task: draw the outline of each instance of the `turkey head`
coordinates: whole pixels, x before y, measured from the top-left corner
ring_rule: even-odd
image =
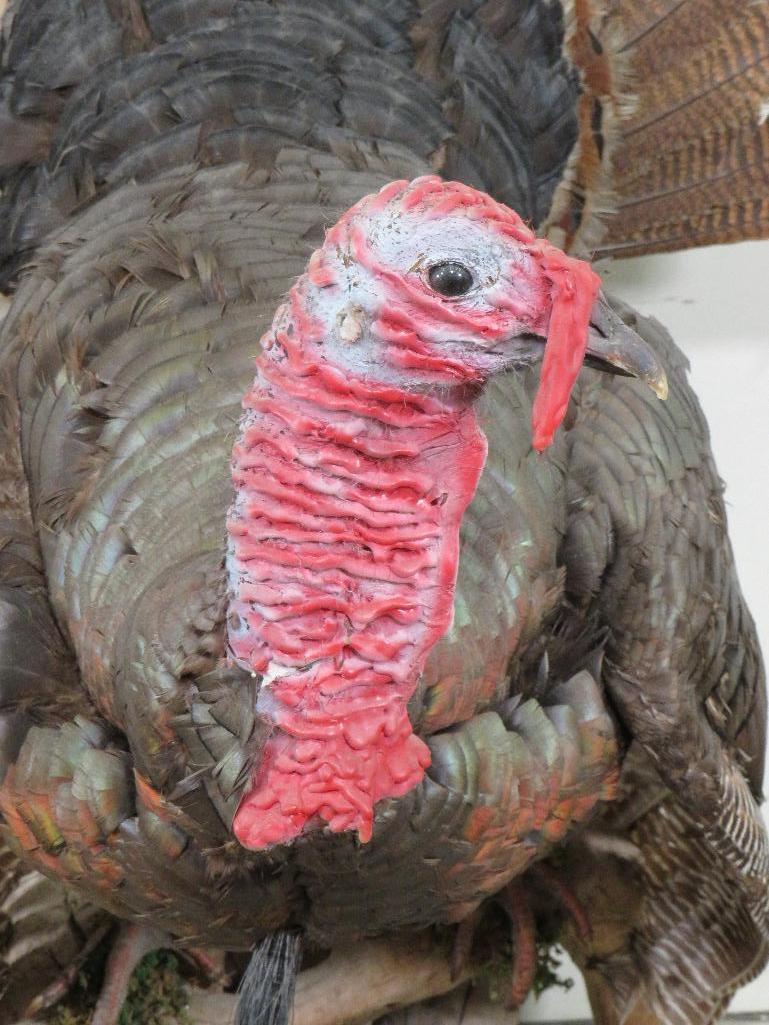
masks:
[[[375,803],[405,794],[420,782],[431,758],[428,747],[413,731],[406,708],[432,647],[451,625],[459,550],[459,527],[485,464],[487,447],[474,402],[491,375],[544,358],[539,391],[533,407],[533,446],[540,451],[552,441],[585,356],[606,369],[640,376],[664,397],[665,375],[652,352],[628,327],[616,332],[593,270],[535,236],[512,210],[465,186],[426,176],[411,183],[397,181],[357,203],[326,236],[264,337],[232,461],[236,497],[228,519],[229,641],[231,657],[244,669],[262,676],[256,712],[275,728],[233,822],[239,842],[252,849],[289,841],[309,826],[326,824],[335,832],[356,829],[362,842],[371,838]]]

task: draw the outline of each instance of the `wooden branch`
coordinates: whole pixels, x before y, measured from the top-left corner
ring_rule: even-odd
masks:
[[[293,1021],[293,1025],[358,1025],[383,1014],[448,992],[467,980],[471,974],[469,968],[456,979],[452,979],[447,954],[422,933],[409,939],[364,941],[353,947],[336,950],[322,963],[301,973],[298,978]],[[233,1025],[237,1000],[236,995],[189,989],[189,1014],[194,1025]]]
[[[337,949],[322,963],[301,973],[298,979],[292,1025],[361,1025],[383,1015],[392,1014],[389,1025],[516,1025],[519,1018],[499,1004],[490,1002],[480,990],[453,992],[467,982],[479,965],[470,965],[455,979],[451,978],[448,954],[425,933],[406,938],[369,940],[345,949]],[[188,1020],[194,1025],[234,1025],[237,995],[188,987]],[[14,1025],[44,1025],[39,1021],[25,1020]],[[396,1012],[406,1008],[410,1010],[401,1017]]]

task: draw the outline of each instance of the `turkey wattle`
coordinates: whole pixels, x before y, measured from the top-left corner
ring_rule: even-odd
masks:
[[[229,647],[238,664],[262,677],[256,713],[276,727],[234,820],[235,835],[253,849],[290,840],[310,822],[327,823],[334,832],[355,828],[363,841],[370,840],[376,802],[405,794],[420,782],[431,759],[428,747],[413,731],[406,711],[431,649],[452,621],[462,515],[473,498],[488,448],[474,405],[489,376],[545,358],[533,413],[534,448],[546,448],[562,419],[585,354],[607,356],[607,341],[594,330],[595,344],[589,348],[590,319],[600,284],[590,267],[537,238],[512,210],[465,186],[430,178],[391,184],[359,202],[329,233],[265,336],[233,461],[236,500],[228,520]],[[665,376],[652,352],[627,329],[610,351],[614,364],[651,381],[666,394]]]

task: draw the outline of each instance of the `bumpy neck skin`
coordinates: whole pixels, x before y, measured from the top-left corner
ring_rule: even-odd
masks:
[[[309,824],[327,824],[334,831],[357,830],[362,841],[370,839],[375,802],[404,794],[418,784],[431,760],[428,748],[412,731],[406,709],[431,647],[450,627],[459,551],[459,526],[474,492],[486,458],[486,443],[469,402],[416,393],[353,374],[322,358],[325,327],[306,312],[307,280],[299,281],[264,341],[233,461],[236,501],[229,520],[230,646],[236,661],[263,676],[256,712],[275,726],[249,791],[236,814],[233,831],[244,846],[257,849],[294,838]]]
[[[356,831],[364,842],[371,835],[375,802],[402,795],[419,783],[430,760],[428,748],[413,734],[406,708],[431,649],[450,627],[458,562],[460,520],[474,494],[486,457],[486,443],[471,402],[490,375],[543,354],[540,339],[547,336],[540,390],[534,408],[533,445],[542,450],[561,421],[585,351],[588,321],[599,282],[591,270],[535,237],[515,213],[468,187],[429,177],[394,183],[355,204],[328,233],[266,335],[232,461],[236,498],[228,521],[229,639],[231,655],[262,679],[256,711],[275,728],[233,825],[244,846],[258,848],[293,839],[308,825]],[[430,284],[436,261],[456,261],[469,269],[472,286],[455,301]]]

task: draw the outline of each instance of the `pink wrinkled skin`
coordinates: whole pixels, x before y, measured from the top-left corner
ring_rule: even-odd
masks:
[[[233,659],[262,677],[256,712],[275,726],[233,825],[241,844],[254,850],[293,839],[306,828],[325,824],[333,831],[356,830],[364,843],[371,837],[375,804],[405,794],[420,782],[430,761],[429,748],[413,733],[406,709],[430,650],[451,626],[461,518],[474,493],[486,458],[486,442],[472,404],[483,381],[502,365],[497,347],[513,333],[527,331],[548,336],[540,386],[533,412],[533,446],[540,450],[550,443],[563,415],[586,349],[588,320],[599,283],[590,268],[535,237],[514,212],[467,187],[426,177],[413,183],[396,182],[353,207],[329,233],[265,335],[233,455],[234,504],[228,520],[229,644]],[[432,292],[416,267],[398,267],[388,254],[409,243],[402,224],[422,225],[440,241],[442,218],[454,225],[460,216],[501,252],[503,272],[474,302],[448,301]]]

